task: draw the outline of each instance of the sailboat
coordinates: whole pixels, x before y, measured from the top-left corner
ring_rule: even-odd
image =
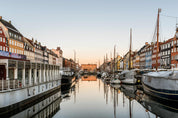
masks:
[[[171,70],[169,71],[162,71],[150,72],[142,76],[142,82],[144,91],[149,94],[156,97],[168,100],[171,100],[178,101],[178,71]],[[162,9],[158,9],[157,27],[157,46],[156,63],[156,71],[158,67],[158,60],[159,40],[159,17],[161,10]],[[175,41],[178,37],[177,36],[178,32],[178,28],[175,30],[177,30],[175,35],[174,37]]]
[[[136,96],[137,86],[133,85],[124,85],[122,84],[120,89],[127,98],[128,98],[129,102],[129,112],[130,118],[134,117],[133,116],[132,112],[133,110],[134,99],[136,99]]]
[[[115,67],[116,69],[115,62],[115,57],[116,59],[115,55],[115,51],[116,53],[115,48],[117,46],[114,46],[114,62],[112,63],[114,63],[113,76],[111,82],[111,84],[120,84],[121,82],[117,76],[115,72],[116,71]],[[117,74],[119,74],[118,72]]]
[[[130,42],[129,57],[129,66],[128,70],[126,70],[122,71],[119,77],[120,80],[122,84],[137,84],[137,78],[136,80],[135,76],[137,72],[137,70],[135,69],[131,70],[131,52],[132,54],[131,50],[132,38],[132,29],[130,29]]]

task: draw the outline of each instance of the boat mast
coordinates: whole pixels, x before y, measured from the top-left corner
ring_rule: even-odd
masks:
[[[132,98],[129,98],[129,111],[130,115],[129,113],[130,117],[131,118],[132,118],[132,114],[131,107],[131,100],[130,99]]]
[[[115,48],[116,46],[114,44],[114,68],[113,66],[114,74],[114,78],[115,76]]]
[[[103,68],[105,72],[105,57],[104,55],[104,59]]]
[[[132,42],[132,28],[130,28],[130,42],[129,55],[129,71],[131,68],[131,50],[132,46],[131,48]]]
[[[158,59],[159,45],[159,16],[161,11],[160,7],[158,10],[157,23],[157,45],[156,58],[156,72],[158,68]]]

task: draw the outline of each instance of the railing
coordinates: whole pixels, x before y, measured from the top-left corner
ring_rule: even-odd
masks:
[[[30,86],[34,86],[39,84],[43,84],[44,83],[49,82],[56,81],[61,79],[61,75],[56,75],[52,77],[49,78],[51,78],[50,81],[48,77],[48,81],[46,79],[46,82],[42,82],[40,83],[37,78],[36,84],[35,82],[32,78],[31,83],[31,85],[29,81],[30,80],[25,80],[25,85],[22,80],[15,79],[5,80],[4,79],[0,80],[0,92],[3,91],[5,92],[6,91],[14,90],[24,88]]]
[[[15,89],[22,88],[23,85],[21,80],[13,79],[15,80],[2,80],[4,79],[0,80],[0,91],[3,91],[11,89]]]

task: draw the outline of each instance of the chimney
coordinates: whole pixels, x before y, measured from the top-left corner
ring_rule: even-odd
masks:
[[[11,24],[11,21],[8,22]]]
[[[60,47],[57,47],[57,51],[61,50],[60,49]]]
[[[176,31],[178,31],[178,27],[177,26]]]
[[[2,19],[2,16],[0,16],[0,19]]]
[[[145,45],[148,45],[148,42],[145,42]]]

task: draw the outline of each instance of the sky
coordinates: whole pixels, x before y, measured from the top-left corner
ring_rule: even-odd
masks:
[[[129,49],[129,32],[131,27],[132,29],[133,40],[132,47],[133,50],[139,50],[146,42],[150,43],[153,39],[153,35],[156,23],[157,13],[158,8],[161,8],[162,10],[160,18],[160,37],[161,41],[174,37],[177,19],[169,16],[178,17],[178,6],[177,8],[178,0],[110,0],[0,0],[0,16],[7,21],[11,20],[12,24],[26,37],[31,39],[32,37],[37,40],[51,49],[60,46],[63,51],[63,56],[66,58],[74,58],[74,50],[76,53],[76,57],[80,64],[88,64],[86,63],[95,64],[102,63],[106,54],[108,55],[108,58],[113,57],[113,49],[116,44],[116,50],[119,55],[123,56]]]

